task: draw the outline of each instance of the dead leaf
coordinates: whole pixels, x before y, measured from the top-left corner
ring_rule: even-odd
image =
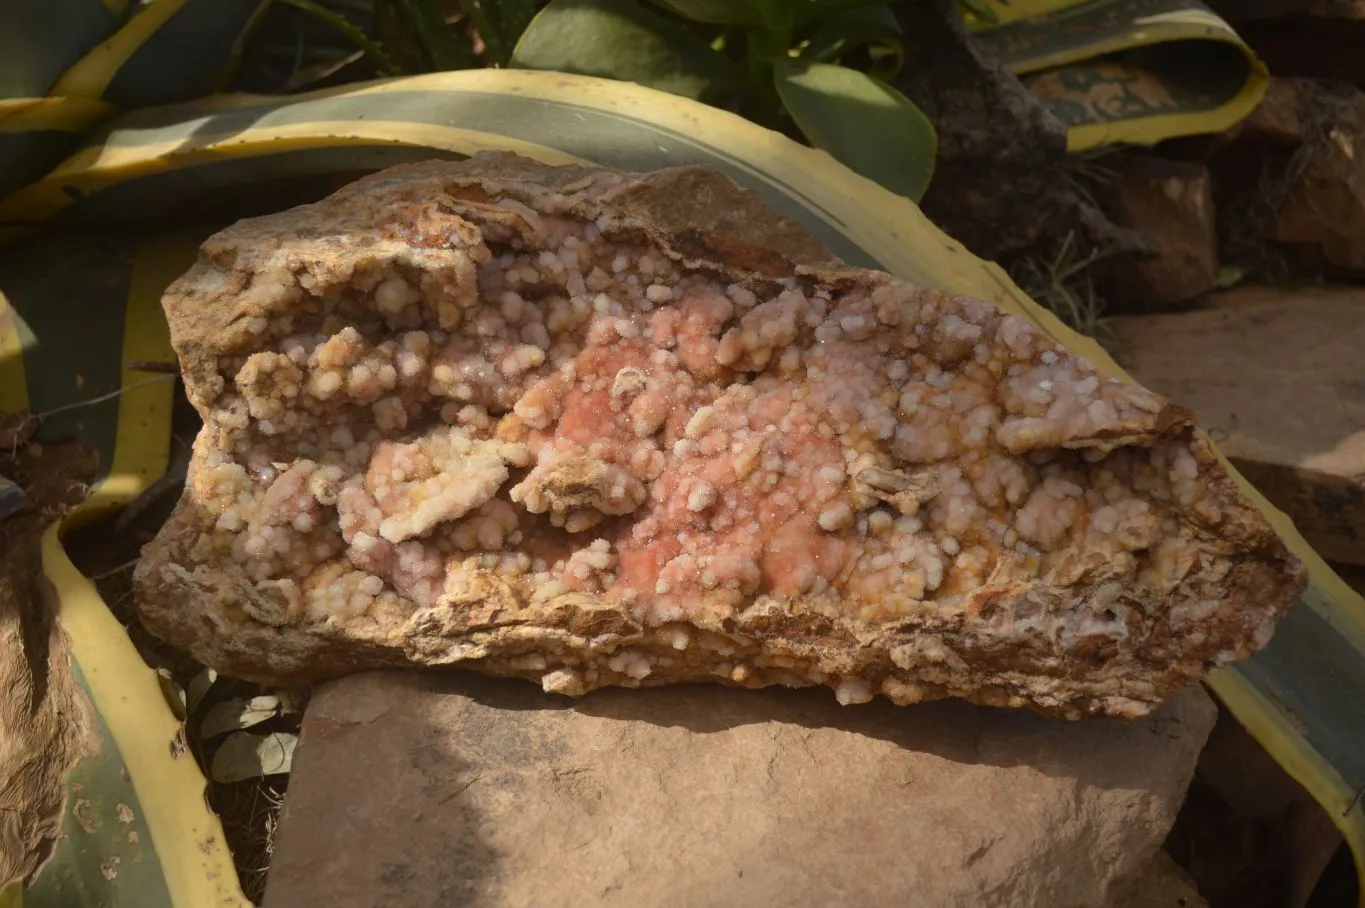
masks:
[[[209,772],[215,781],[222,783],[238,782],[270,775],[287,774],[292,767],[292,759],[297,742],[297,735],[286,733],[260,735],[244,732],[239,732],[228,737],[214,755]]]
[[[273,696],[258,696],[247,700],[233,698],[214,705],[205,716],[200,726],[200,738],[207,739],[229,732],[248,728],[270,719],[279,714],[280,706],[280,698]]]
[[[216,681],[218,676],[216,671],[211,668],[206,668],[194,677],[189,683],[186,690],[187,698],[187,710],[191,715],[197,710],[204,697]]]
[[[179,720],[184,721],[187,715],[186,706],[186,693],[184,689],[174,678],[169,670],[164,668],[158,668],[156,672],[165,699]]]

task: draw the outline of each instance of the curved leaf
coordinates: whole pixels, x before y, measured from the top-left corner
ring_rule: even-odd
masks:
[[[273,718],[280,713],[280,700],[274,696],[257,696],[248,700],[234,698],[215,704],[205,716],[200,726],[200,737],[207,739],[232,731],[248,728]]]
[[[240,732],[226,739],[213,757],[210,772],[213,779],[221,783],[237,782],[290,772],[297,739],[295,734],[281,733],[262,735]]]
[[[190,714],[196,712],[204,697],[216,682],[218,676],[216,671],[211,668],[206,668],[197,674],[188,684],[186,688],[187,700],[187,709]]]
[[[630,81],[681,96],[712,102],[719,100],[733,82],[732,64],[682,25],[657,14],[631,0],[553,0],[530,22],[512,54],[511,65],[516,68],[558,71]]]
[[[179,720],[183,721],[187,714],[187,708],[186,691],[175,679],[169,670],[164,668],[157,668],[156,674],[164,696],[168,705]]]
[[[801,58],[821,62],[836,62],[844,54],[861,47],[867,47],[874,60],[873,74],[881,78],[891,78],[904,66],[905,50],[900,24],[888,6],[877,6],[864,9],[841,12],[818,23],[802,51]]]
[[[789,113],[810,141],[853,170],[892,191],[917,201],[923,196],[933,174],[937,142],[932,124],[914,104],[892,87],[864,73],[842,66],[794,61],[778,63],[774,71],[775,85]]]

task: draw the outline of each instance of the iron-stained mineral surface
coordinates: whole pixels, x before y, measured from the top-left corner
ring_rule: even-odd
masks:
[[[883,695],[900,704],[950,696],[1061,715],[1143,715],[1176,688],[1262,647],[1305,585],[1305,571],[1226,473],[1186,411],[1138,386],[1106,377],[1027,321],[982,303],[841,264],[798,227],[723,176],[693,167],[634,174],[493,155],[399,167],[360,180],[318,203],[238,223],[213,237],[163,299],[190,400],[204,418],[184,496],[135,573],[141,611],[150,629],[221,671],[260,681],[295,684],[386,665],[454,666],[532,679],[555,692],[707,680],[748,686],[825,684],[845,703]]]

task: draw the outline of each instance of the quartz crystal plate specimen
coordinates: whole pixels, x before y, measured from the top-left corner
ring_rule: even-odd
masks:
[[[394,168],[360,180],[318,203],[237,223],[206,241],[196,264],[163,299],[190,400],[204,417],[184,496],[135,572],[139,606],[150,629],[221,671],[259,681],[295,684],[387,665],[455,666],[531,679],[558,693],[703,680],[744,686],[828,684],[843,703],[884,695],[899,704],[950,696],[1066,716],[1145,714],[1171,692],[1262,647],[1307,582],[1304,568],[1230,479],[1186,411],[1143,388],[1106,377],[1028,322],[984,304],[838,263],[796,225],[723,176],[690,166],[644,174],[542,164],[501,153]]]

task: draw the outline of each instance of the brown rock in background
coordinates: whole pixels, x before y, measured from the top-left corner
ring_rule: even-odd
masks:
[[[1144,236],[1158,248],[1156,256],[1131,260],[1112,271],[1107,294],[1112,301],[1129,309],[1163,308],[1188,301],[1215,288],[1219,269],[1216,221],[1211,178],[1203,164],[1136,155],[1124,163],[1114,190],[1111,213],[1116,223]]]
[[[334,908],[345,905],[401,905],[405,908],[456,905],[734,906],[947,905],[1076,907],[1108,905],[1152,858],[1175,817],[1216,710],[1199,687],[1184,690],[1145,720],[1072,723],[952,702],[900,709],[884,702],[844,708],[813,692],[682,687],[643,691],[600,691],[574,703],[542,693],[529,684],[459,674],[370,673],[320,687],[308,709],[272,860],[266,908]]]
[[[1365,565],[1365,360],[1365,291],[1358,288],[1273,288],[1247,285],[1211,297],[1206,307],[1187,313],[1112,318],[1117,358],[1139,381],[1190,408],[1233,463],[1278,508],[1286,512],[1317,551],[1327,559]]]
[[[1330,264],[1355,270],[1365,270],[1365,94],[1358,93],[1352,98],[1340,100],[1330,122],[1324,124],[1324,138],[1307,146],[1295,169],[1294,180],[1269,237],[1281,243],[1317,247]]]
[[[1300,81],[1272,75],[1262,101],[1249,116],[1215,139],[1216,144],[1222,145],[1249,140],[1284,146],[1296,146],[1304,141],[1306,134],[1303,112],[1304,97]]]

